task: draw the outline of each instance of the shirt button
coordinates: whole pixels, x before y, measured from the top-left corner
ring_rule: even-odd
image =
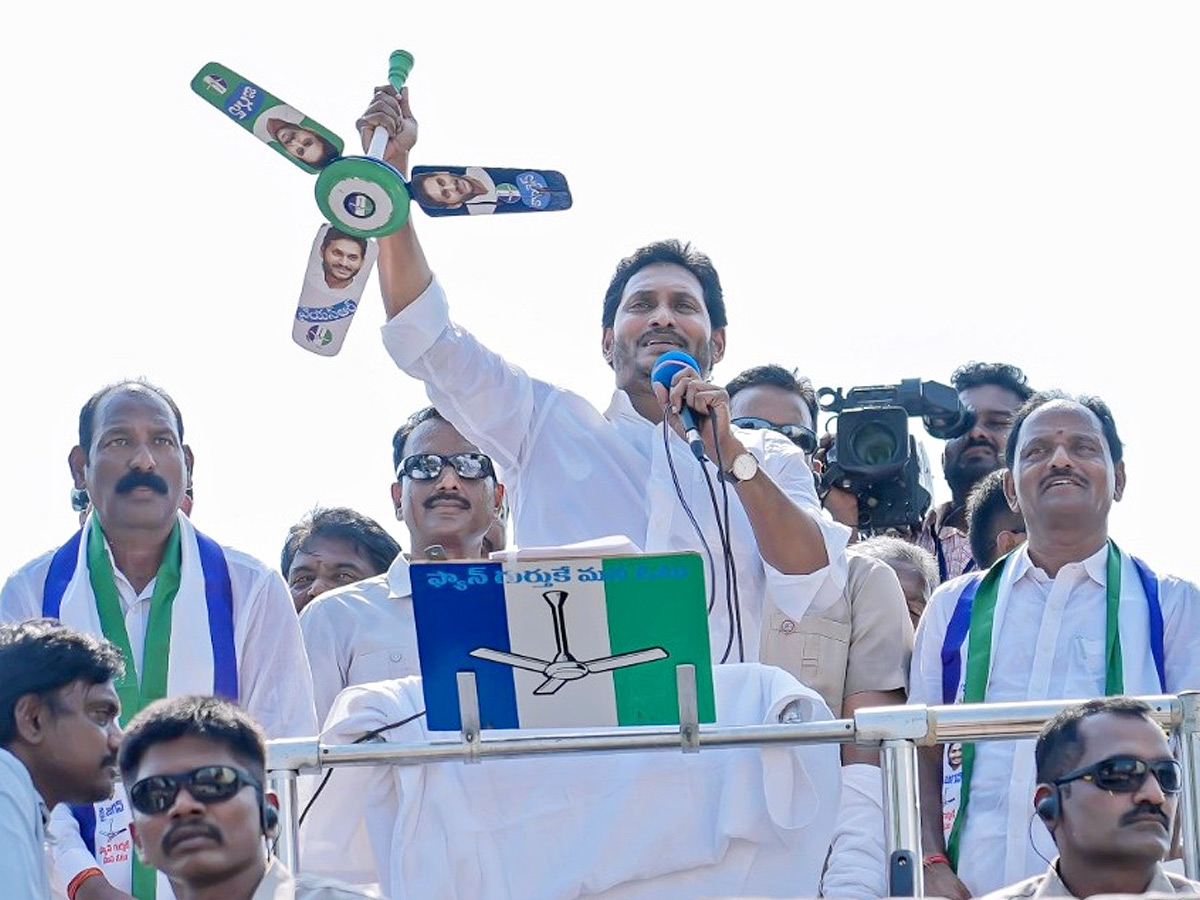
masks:
[[[397,651],[393,651],[390,655],[390,660],[393,662],[399,662],[402,658],[402,654]]]
[[[796,623],[790,619],[785,619],[781,624],[780,629],[782,633],[789,634],[794,632],[796,628]]]

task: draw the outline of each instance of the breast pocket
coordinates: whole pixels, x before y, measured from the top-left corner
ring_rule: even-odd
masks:
[[[356,656],[351,664],[349,674],[349,683],[356,684],[398,678],[418,674],[419,664],[414,654],[410,654],[406,648],[393,647],[376,650]]]
[[[1070,657],[1064,689],[1064,696],[1068,698],[1081,698],[1097,696],[1104,694],[1106,669],[1106,647],[1104,639],[1092,639],[1076,636],[1071,643]]]
[[[850,623],[815,615],[805,616],[797,622],[779,611],[769,615],[764,635],[761,659],[765,663],[783,668],[822,696],[836,715],[842,704],[851,628]]]

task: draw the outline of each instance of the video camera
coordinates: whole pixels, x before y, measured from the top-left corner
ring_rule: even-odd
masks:
[[[919,526],[933,498],[921,482],[922,458],[914,436],[909,434],[907,419],[920,416],[929,435],[945,441],[966,433],[973,426],[974,414],[962,405],[955,389],[944,384],[915,379],[904,379],[897,385],[853,387],[844,395],[840,388],[823,387],[817,392],[820,408],[837,416],[835,438],[819,481],[821,492],[833,487],[852,492],[858,500],[859,530],[868,534],[890,527]]]

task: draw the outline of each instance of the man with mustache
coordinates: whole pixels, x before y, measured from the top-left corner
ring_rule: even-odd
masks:
[[[952,499],[930,510],[915,542],[936,556],[942,582],[978,568],[971,556],[966,509],[967,499],[973,487],[987,474],[1004,467],[1004,448],[1015,412],[1033,393],[1022,370],[1010,364],[970,362],[956,369],[951,379],[963,405],[974,412],[975,420],[972,430],[946,443],[943,454],[943,469]]]
[[[1076,398],[1057,391],[1036,394],[1016,413],[1006,447],[1005,493],[1010,507],[1024,516],[1028,540],[983,573],[972,573],[942,585],[934,594],[917,630],[910,684],[910,702],[930,705],[1172,693],[1200,687],[1200,590],[1190,582],[1155,573],[1145,563],[1118,548],[1109,535],[1109,512],[1125,493],[1126,473],[1122,446],[1111,411],[1099,398]],[[964,743],[961,769],[955,772],[941,747],[921,748],[922,842],[928,895],[957,898],[986,893],[1038,873],[1044,867],[1035,849],[1050,843],[1029,802],[1035,786],[1034,757],[1027,742]]]
[[[600,318],[600,350],[615,376],[616,390],[604,412],[580,396],[529,375],[491,351],[450,319],[446,298],[424,256],[411,220],[403,229],[379,240],[380,285],[388,320],[383,330],[385,344],[399,368],[425,383],[428,396],[450,423],[503,467],[520,502],[514,510],[514,540],[525,546],[557,546],[621,534],[648,552],[691,550],[704,553],[710,576],[710,632],[714,662],[757,661],[764,599],[793,619],[801,618],[828,577],[843,585],[848,529],[824,517],[803,452],[779,433],[732,427],[726,390],[706,380],[726,349],[726,310],[720,279],[710,259],[681,241],[667,240],[644,246],[619,263],[605,293]],[[403,173],[418,130],[405,93],[380,87],[360,123],[364,141],[380,125],[391,135],[384,157]],[[686,351],[699,369],[683,367],[673,375],[670,391],[650,381],[656,361],[667,351]],[[706,461],[699,462],[684,437],[681,409],[697,416]],[[521,287],[514,282],[511,293],[515,304]]]
[[[116,755],[121,733],[117,720],[121,705],[112,681],[123,670],[119,651],[112,645],[45,619],[0,627],[0,753],[0,833],[5,851],[0,855],[0,884],[9,900],[47,900],[50,891],[45,862],[46,821],[50,810],[60,802],[90,803],[111,797],[116,777]]]
[[[291,599],[279,573],[248,555],[221,546],[198,531],[179,508],[191,479],[194,454],[183,442],[183,419],[176,404],[164,390],[142,380],[116,383],[98,390],[84,405],[79,416],[79,442],[67,457],[76,489],[86,489],[94,508],[81,530],[62,547],[37,558],[14,573],[0,591],[0,622],[52,616],[81,631],[108,638],[121,649],[127,668],[117,687],[125,718],[153,700],[183,693],[212,693],[238,699],[276,737],[313,735],[316,731],[310,674]],[[61,806],[51,821],[55,880],[65,886],[84,870],[98,868],[104,873],[80,884],[77,898],[153,896],[153,873],[133,865],[131,854],[110,852],[104,836],[127,822],[128,809],[120,793],[111,803],[72,812]],[[157,900],[169,897],[169,886],[162,882]]]
[[[1058,856],[1043,873],[989,894],[984,900],[1013,900],[1036,897],[1089,897],[1096,894],[1200,896],[1200,884],[1164,870],[1162,862],[1169,850],[1183,771],[1167,745],[1163,730],[1151,718],[1151,709],[1144,702],[1128,697],[1108,697],[1069,708],[1046,723],[1034,749],[1038,783],[1033,799],[1037,812],[1053,838]]]
[[[414,414],[393,437],[393,466],[397,476],[391,490],[397,518],[404,522],[410,535],[411,556],[397,555],[386,573],[319,596],[303,608],[299,621],[312,668],[318,718],[323,722],[338,693],[350,685],[420,674],[409,575],[409,558],[484,559],[483,541],[503,504],[504,490],[488,457],[466,439],[431,406]]]
[[[153,703],[131,721],[120,751],[120,768],[134,812],[131,832],[140,857],[167,876],[178,900],[350,900],[369,896],[344,885],[309,875],[293,875],[277,860],[268,860],[267,843],[275,835],[279,821],[273,798],[265,795],[265,737],[260,727],[237,705],[215,697],[189,696]]]

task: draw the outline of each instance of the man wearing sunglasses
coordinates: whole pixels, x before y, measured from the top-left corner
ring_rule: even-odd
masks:
[[[1045,872],[987,895],[986,900],[1009,900],[1046,896],[1086,898],[1095,894],[1200,895],[1200,884],[1164,870],[1162,862],[1170,849],[1183,770],[1171,754],[1162,728],[1151,719],[1151,708],[1137,699],[1119,696],[1093,700],[1064,710],[1045,725],[1034,749],[1038,783],[1033,797],[1036,813],[1052,836],[1058,855]]]
[[[215,697],[188,696],[153,703],[132,719],[122,744],[118,761],[133,811],[132,836],[139,856],[168,880],[177,900],[345,900],[369,896],[342,884],[305,874],[293,876],[278,860],[268,860],[267,843],[278,829],[278,815],[272,799],[265,796],[265,737],[260,727],[234,703]]]
[[[338,693],[349,685],[420,674],[409,580],[409,558],[484,559],[483,542],[503,505],[504,491],[489,457],[467,440],[431,406],[413,415],[393,437],[393,465],[397,476],[391,492],[397,516],[408,527],[410,555],[398,555],[385,573],[324,594],[305,606],[299,619],[312,669],[318,717],[323,722]]]
[[[762,662],[781,667],[821,694],[837,716],[849,717],[862,707],[904,704],[914,634],[900,583],[892,568],[874,558],[848,554],[846,583],[840,587],[828,580],[819,591],[809,612],[797,621],[768,602],[764,611],[760,649]],[[881,780],[878,751],[843,744],[841,809],[829,859],[821,882],[824,896],[868,898],[887,895]],[[771,363],[745,370],[726,385],[733,424],[746,429],[764,429],[785,436],[811,460],[817,445],[815,430],[818,408],[812,381]]]
[[[1027,540],[984,572],[969,574],[941,585],[930,600],[917,631],[910,682],[910,702],[932,705],[1174,693],[1200,687],[1200,655],[1194,651],[1200,631],[1200,590],[1190,582],[1157,573],[1110,538],[1109,514],[1127,486],[1123,449],[1111,411],[1102,400],[1054,391],[1035,394],[1015,415],[1004,456],[1011,464],[1003,485],[1009,505],[1024,516]],[[1028,804],[1035,785],[1035,760],[1027,742],[983,742],[963,744],[961,767],[955,770],[942,747],[922,748],[920,765],[923,860],[928,894],[954,898],[986,893],[1036,874],[1044,865],[1034,848],[1049,843],[1042,825]]]
[[[706,380],[726,350],[726,310],[719,277],[708,257],[679,241],[667,240],[644,246],[619,263],[605,293],[600,318],[601,356],[613,371],[616,391],[603,411],[576,394],[525,374],[451,321],[446,298],[421,250],[411,218],[403,229],[380,239],[379,278],[388,322],[383,328],[384,343],[400,369],[424,382],[431,400],[460,431],[501,465],[522,502],[514,509],[515,540],[527,546],[561,545],[621,534],[646,551],[694,550],[712,557],[714,598],[708,622],[715,661],[756,661],[764,597],[799,618],[826,577],[843,581],[847,528],[823,518],[808,466],[798,448],[770,432],[742,430],[730,424],[725,389]],[[384,158],[403,172],[418,131],[406,95],[385,87],[378,90],[359,124],[365,141],[379,125],[391,135]],[[659,359],[670,351],[685,351],[697,363],[675,371],[669,391],[650,378]],[[683,407],[695,414],[707,461],[699,462],[683,436]],[[519,315],[520,278],[507,287],[513,302],[497,300],[488,309]]]

